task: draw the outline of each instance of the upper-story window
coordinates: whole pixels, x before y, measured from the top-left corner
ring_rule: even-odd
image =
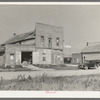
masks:
[[[52,48],[52,38],[48,38],[48,47],[51,48]]]
[[[56,38],[56,45],[59,46],[60,39],[58,38]]]
[[[44,36],[41,36],[41,44],[44,44]]]

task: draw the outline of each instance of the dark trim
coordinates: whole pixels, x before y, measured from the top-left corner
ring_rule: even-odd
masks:
[[[63,49],[61,49],[49,48],[37,47],[35,48],[38,49],[47,49],[54,50],[58,50],[63,51]]]
[[[26,39],[14,42],[10,43],[7,44],[13,44],[18,43],[24,41],[35,39],[36,38],[29,38],[31,39]]]
[[[8,44],[13,44],[18,43],[24,41],[35,39],[37,38],[30,38],[28,39],[20,40],[15,42],[3,44],[0,45],[3,46],[4,46]]]
[[[0,0],[0,2],[100,2],[100,0],[61,0],[63,1],[59,0]]]
[[[81,54],[92,54],[97,53],[95,54],[100,53],[100,51],[98,52],[81,52]]]

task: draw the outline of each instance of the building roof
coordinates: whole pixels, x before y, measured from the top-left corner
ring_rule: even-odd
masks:
[[[30,31],[32,32],[29,32],[17,35],[13,36],[1,45],[14,43],[16,42],[21,41],[28,39],[36,38],[35,37],[35,31]]]
[[[100,44],[95,44],[93,45],[89,45],[84,48],[81,52],[82,53],[89,53],[96,52],[100,52]]]
[[[59,28],[64,28],[62,26],[58,26],[51,24],[42,23],[36,22],[36,25],[41,25],[46,26]]]
[[[80,55],[82,53],[78,52],[80,53],[72,53],[72,55]]]

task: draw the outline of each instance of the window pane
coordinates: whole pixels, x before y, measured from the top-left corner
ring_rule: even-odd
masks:
[[[56,45],[59,46],[59,38],[56,38]]]
[[[43,61],[46,61],[46,57],[43,57]]]
[[[51,48],[52,48],[52,38],[48,38],[48,47]]]
[[[43,44],[44,40],[44,36],[41,36],[41,41]]]
[[[14,54],[10,54],[10,60],[14,60]]]

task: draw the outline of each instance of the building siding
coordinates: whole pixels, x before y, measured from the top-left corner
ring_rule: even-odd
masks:
[[[52,49],[61,49],[62,51],[63,47],[63,28],[61,27],[57,27],[49,25],[39,24],[37,22],[36,27],[36,47],[41,48],[49,48],[48,45],[48,38],[52,38]],[[44,45],[41,45],[41,36],[44,36]],[[56,45],[56,38],[59,38],[59,46]]]
[[[12,45],[6,45],[5,48],[6,46],[5,55],[5,64],[8,65],[13,65],[17,64],[16,59],[16,55],[19,51],[19,53],[23,51],[29,51],[34,52],[35,51],[35,47],[33,46],[26,45],[28,46],[24,45],[26,46],[20,45],[14,45],[10,44]],[[10,59],[10,54],[14,54],[14,60],[12,62]],[[21,61],[18,62],[21,63]],[[16,54],[16,52],[17,52],[17,53]]]
[[[72,62],[73,64],[77,64],[82,63],[82,58],[81,53],[73,53],[72,56]]]
[[[82,54],[83,59],[85,57],[84,61],[85,60],[100,60],[100,53],[93,53],[89,54]]]
[[[35,45],[35,39],[31,39],[29,40],[23,41],[22,40],[21,45]]]
[[[51,64],[51,50],[49,49],[37,49],[37,52],[39,52],[39,64]],[[46,60],[44,61],[43,62],[43,58],[44,56]]]
[[[52,57],[53,55],[54,59],[52,59],[53,64],[64,64],[63,59],[63,51],[57,50],[52,50]]]
[[[0,53],[0,67],[3,67],[5,63],[5,53]]]

